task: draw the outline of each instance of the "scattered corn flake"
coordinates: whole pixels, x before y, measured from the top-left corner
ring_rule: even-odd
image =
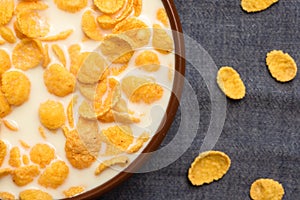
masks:
[[[63,191],[64,196],[68,198],[75,196],[85,191],[85,187],[81,186],[72,186],[74,187],[70,187],[69,189]]]
[[[163,8],[161,8],[157,10],[156,17],[164,26],[168,27],[169,25],[169,20],[165,9]]]
[[[42,67],[46,68],[49,64],[50,64],[51,60],[49,56],[48,44],[45,44],[43,50],[43,58]]]
[[[130,98],[130,101],[134,103],[138,103],[143,102],[147,104],[151,104],[161,99],[163,95],[164,92],[163,87],[156,83],[149,83],[140,87],[135,90]]]
[[[0,28],[0,33],[1,37],[9,43],[15,43],[16,41],[16,37],[13,32],[9,27],[3,26],[1,27]]]
[[[22,33],[21,32],[17,22],[14,22],[13,25],[14,30],[17,37],[18,38],[22,40],[23,39],[27,38],[27,36]]]
[[[11,112],[11,108],[7,100],[4,96],[1,90],[0,91],[0,118],[2,118],[6,116]]]
[[[115,126],[109,127],[109,128],[102,131],[103,133],[108,139],[112,144],[118,148],[123,151],[126,151],[129,146],[133,143],[133,137],[131,127],[123,125],[125,126]]]
[[[220,68],[217,75],[217,82],[220,88],[224,93],[227,96],[232,99],[243,99],[246,93],[246,89],[244,84],[237,71],[235,70],[231,67],[226,66]]]
[[[45,10],[49,7],[48,6],[45,2],[41,1],[39,1],[33,0],[35,1],[22,1],[18,3],[15,9],[15,14],[17,14],[24,11],[31,10]]]
[[[0,69],[0,79],[3,73],[11,68],[11,63],[9,54],[4,50],[2,49],[0,49],[0,64],[1,62]]]
[[[138,17],[139,16],[141,15],[143,4],[143,0],[134,0],[133,7],[134,5],[134,16]]]
[[[261,179],[257,179],[251,186],[250,193],[251,198],[254,200],[280,200],[283,198],[284,194],[284,189],[282,185],[278,182],[272,179],[262,178]]]
[[[200,186],[206,183],[207,184],[220,179],[226,174],[229,169],[231,162],[230,158],[224,153],[219,151],[208,151],[200,154],[195,159],[190,168],[188,172],[188,177],[192,184],[196,186]]]
[[[52,44],[52,49],[54,53],[62,64],[64,66],[66,66],[66,59],[63,49],[56,44],[54,44],[53,46]]]
[[[24,186],[28,184],[34,180],[34,178],[38,176],[40,172],[38,166],[33,165],[30,165],[26,166],[20,167],[12,171],[11,174],[13,182],[18,186]]]
[[[277,0],[259,0],[261,1],[255,0],[241,0],[241,6],[244,11],[249,12],[257,12],[262,11],[268,8],[275,3],[279,1]]]
[[[98,132],[99,130],[97,121],[85,119],[81,117],[79,117],[77,125],[77,130],[80,137],[80,138],[86,147],[90,154],[96,157],[97,157],[101,148],[101,140],[100,136]]]
[[[122,90],[128,98],[130,98],[136,90],[142,86],[154,82],[150,78],[134,76],[127,76],[122,79],[121,86]]]
[[[97,84],[86,84],[78,82],[78,87],[81,94],[87,99],[91,101],[95,100],[94,99],[94,98],[96,91]]]
[[[100,79],[103,73],[106,66],[106,64],[105,60],[100,54],[95,52],[91,52],[85,59],[81,66],[80,65],[80,69],[77,74],[77,79],[82,83],[88,84],[92,84],[97,83]]]
[[[81,26],[82,26],[82,30],[87,37],[91,39],[97,41],[101,41],[103,38],[103,34],[102,36],[101,31],[99,26],[97,23],[92,11],[90,10],[86,10],[88,11],[85,11],[82,17]]]
[[[0,6],[0,26],[5,25],[9,23],[13,16],[14,8],[14,0],[2,0]]]
[[[115,1],[109,0],[94,0],[94,3],[97,8],[103,13],[108,14],[114,14],[121,10],[125,4],[126,1],[124,0],[113,0]]]
[[[31,86],[31,84],[29,80],[26,75],[18,71],[7,71],[9,72],[5,72],[2,76],[2,91],[8,102],[11,105],[19,106],[20,105],[27,101],[29,98]]]
[[[75,0],[77,1],[71,0],[54,0],[54,1],[58,8],[64,11],[71,12],[69,13],[74,13],[79,11],[87,6],[88,1],[86,0]]]
[[[101,132],[99,134],[102,142],[104,143],[104,152],[101,153],[101,156],[115,156],[120,154],[124,152],[123,150],[122,152],[122,150],[118,148],[110,142],[108,138]]]
[[[8,168],[0,168],[0,178],[1,178],[5,176],[10,175],[12,173],[12,169]]]
[[[126,156],[120,156],[107,160],[106,160],[102,163],[96,168],[95,173],[96,176],[100,175],[103,171],[110,167],[115,165],[119,165],[123,167],[127,165],[129,162],[129,158]]]
[[[97,117],[96,113],[94,109],[90,103],[84,100],[79,107],[78,112],[79,115],[83,118],[90,120],[95,120]]]
[[[4,160],[6,156],[7,152],[7,147],[4,141],[0,140],[0,167],[1,167]]]
[[[90,152],[81,139],[77,131],[75,130],[70,131],[65,130],[64,133],[67,137],[65,145],[65,150],[67,159],[68,159],[72,166],[78,169],[82,169],[90,167],[92,164],[96,159]]]
[[[18,131],[19,129],[17,124],[15,124],[17,123],[11,120],[5,119],[2,120],[2,121],[6,128],[12,131]]]
[[[71,73],[64,67],[59,64],[52,64],[45,70],[44,75],[44,82],[47,88],[48,92],[55,95],[59,97],[63,97],[73,92],[75,88],[75,80],[76,82],[74,75]]]
[[[17,14],[17,19],[18,25],[20,32],[29,37],[30,38],[37,38],[46,36],[49,32],[50,31],[50,27],[45,17],[41,17],[37,11],[33,10],[24,10],[24,11]]]
[[[26,39],[22,39],[15,47],[13,50],[12,55],[12,62],[14,66],[18,69],[26,70],[37,67],[42,61],[43,59],[43,48],[41,42],[38,40]]]
[[[27,155],[23,155],[22,157],[22,161],[24,165],[28,165],[30,161],[29,162],[29,157]]]
[[[29,149],[30,147],[30,145],[25,142],[26,141],[20,140],[19,141],[21,145],[24,149]]]
[[[59,33],[56,35],[46,37],[42,38],[40,38],[41,41],[46,42],[56,42],[54,41],[64,40],[68,38],[74,31],[73,29],[68,29],[70,30],[63,31]]]
[[[6,192],[0,192],[0,199],[3,200],[15,200],[16,198],[13,194]]]
[[[47,139],[47,138],[44,128],[41,126],[39,126],[38,130],[40,134],[43,139]]]
[[[30,152],[30,160],[34,163],[38,165],[42,168],[44,168],[48,165],[49,165],[51,161],[55,158],[55,151],[53,148],[46,144],[37,144],[33,146]]]
[[[71,61],[70,72],[76,76],[78,73],[81,67],[85,61],[89,56],[92,53],[90,52],[82,52],[84,53],[80,53],[76,59],[71,58]]]
[[[153,33],[152,44],[155,49],[161,53],[166,54],[170,53],[173,51],[174,47],[173,41],[171,37],[167,32],[167,31],[163,29],[160,25],[156,24],[154,24],[153,27]]]
[[[67,116],[69,124],[70,127],[73,128],[74,128],[74,117],[73,108],[75,103],[76,105],[77,101],[78,96],[77,98],[77,96],[73,96],[73,97],[69,103],[67,109]]]
[[[142,147],[144,144],[144,143],[148,141],[150,137],[148,133],[144,133],[140,135],[139,138],[137,138],[135,145],[134,145],[131,147],[130,148],[127,152],[128,153],[135,153],[139,151]]]
[[[101,116],[108,112],[111,108],[115,106],[119,100],[121,96],[120,84],[117,80],[113,78],[109,78],[109,79],[102,80],[97,86],[96,90],[96,94],[94,100],[94,108],[97,116]]]
[[[112,31],[112,33],[117,34],[125,35],[132,40],[133,48],[134,49],[139,48],[148,44],[151,36],[151,32],[148,26],[141,20],[137,18],[133,17],[132,18],[128,18],[122,21],[116,25]]]
[[[297,66],[294,60],[289,54],[279,50],[273,50],[267,54],[266,61],[266,63],[271,74],[273,78],[274,78],[278,81],[282,82],[286,82],[290,81],[294,79],[297,73]]]
[[[8,161],[10,166],[15,167],[16,167],[16,168],[21,166],[21,156],[20,149],[18,147],[14,147],[10,150],[10,154],[9,161]]]
[[[20,200],[53,200],[52,196],[49,194],[43,191],[35,189],[30,189],[20,192],[19,196]]]
[[[64,161],[57,161],[53,163],[52,162],[51,166],[47,167],[45,170],[41,175],[38,180],[38,183],[43,186],[47,188],[49,187],[55,189],[64,183],[69,174],[69,168]]]
[[[148,50],[144,51],[138,55],[135,61],[135,65],[149,72],[158,71],[160,67],[160,61],[158,55],[152,51]]]
[[[45,102],[40,104],[39,109],[39,117],[42,124],[49,129],[54,130],[59,128],[65,124],[66,118],[66,117],[62,103],[61,103],[57,101],[49,100]]]

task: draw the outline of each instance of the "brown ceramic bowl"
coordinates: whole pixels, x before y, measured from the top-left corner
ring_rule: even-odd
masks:
[[[180,96],[184,81],[182,77],[184,77],[185,69],[185,64],[184,55],[185,51],[184,42],[180,20],[175,7],[173,0],[162,0],[170,21],[171,28],[173,31],[173,35],[175,46],[175,67],[176,71],[174,79],[173,90],[167,109],[166,114],[166,121],[160,125],[158,129],[159,131],[154,135],[149,143],[144,150],[143,153],[147,153],[155,151],[159,146],[166,135],[173,121],[179,105]],[[138,170],[141,166],[147,159],[147,154],[141,154],[127,167],[126,172],[121,172],[116,176],[112,179],[101,185],[93,189],[82,194],[68,199],[69,200],[94,200],[115,187],[130,177],[133,173],[128,173],[128,171],[133,172]]]

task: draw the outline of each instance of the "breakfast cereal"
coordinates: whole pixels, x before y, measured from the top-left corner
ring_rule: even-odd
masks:
[[[0,78],[1,78],[3,73],[11,68],[11,62],[10,57],[6,51],[2,49],[0,49],[0,64],[1,62],[0,69]]]
[[[3,0],[1,1],[0,10],[0,26],[2,26],[8,24],[11,20],[13,16],[14,8],[14,0]]]
[[[0,192],[0,199],[5,200],[15,200],[16,198],[13,194],[6,192]]]
[[[29,149],[30,147],[30,145],[25,142],[26,141],[20,140],[19,141],[21,145],[24,149]]]
[[[158,56],[155,52],[149,50],[145,50],[147,51],[144,51],[138,55],[135,61],[135,65],[146,71],[151,72],[159,70],[160,66],[160,62]]]
[[[0,28],[0,34],[3,39],[10,43],[15,43],[16,41],[16,37],[11,29],[7,27],[3,26],[1,27]]]
[[[36,1],[22,1],[18,2],[17,6],[16,4],[15,13],[17,14],[27,10],[44,10],[48,9],[48,5],[44,2],[42,1],[38,1],[34,0]]]
[[[103,38],[103,34],[102,36],[101,31],[99,25],[98,25],[93,13],[91,10],[88,10],[83,14],[81,23],[82,25],[82,29],[86,36],[93,40],[97,41],[101,41]]]
[[[250,195],[253,200],[280,200],[283,198],[284,194],[284,189],[282,185],[278,182],[272,179],[264,178],[260,178],[262,179],[257,179],[256,181],[252,183],[250,190]]]
[[[72,197],[77,195],[83,192],[84,192],[85,188],[82,186],[72,186],[74,187],[70,187],[69,189],[63,191],[64,196],[67,197]]]
[[[50,64],[51,60],[49,56],[49,49],[48,44],[45,44],[43,48],[43,56],[42,67],[46,68],[49,64]]]
[[[80,92],[85,98],[91,101],[95,100],[94,99],[94,98],[96,91],[97,84],[86,84],[78,82],[77,85]]]
[[[11,111],[11,108],[9,104],[0,89],[0,118],[7,116]]]
[[[153,27],[153,33],[152,44],[155,49],[160,52],[164,54],[167,54],[173,51],[174,47],[173,41],[171,37],[167,32],[166,30],[162,28],[159,24],[154,24]]]
[[[40,173],[38,166],[34,165],[30,165],[26,166],[20,167],[12,171],[11,174],[13,182],[18,186],[24,186],[30,183],[34,180],[34,178],[38,176]]]
[[[165,9],[163,8],[161,8],[157,10],[156,17],[164,26],[168,27],[169,25],[169,20]]]
[[[30,189],[20,192],[19,196],[20,200],[53,200],[53,199],[50,194],[47,193],[43,191],[35,189]]]
[[[24,165],[28,165],[30,161],[28,156],[27,155],[23,155],[22,157],[22,161]]]
[[[0,178],[1,178],[5,176],[10,175],[12,173],[12,169],[8,168],[0,168]]]
[[[94,121],[97,117],[96,113],[94,109],[90,103],[86,101],[83,101],[79,107],[78,112],[78,113],[81,117],[86,119],[93,120],[94,118]]]
[[[111,159],[107,160],[106,160],[100,164],[97,168],[95,172],[95,175],[99,175],[106,169],[110,167],[115,165],[119,165],[123,166],[129,163],[129,158],[126,156],[118,156],[120,157],[115,157]]]
[[[106,14],[114,14],[121,10],[122,9],[126,1],[124,0],[117,0],[113,1],[109,0],[94,0],[94,3],[97,8],[102,12]]]
[[[59,33],[56,35],[46,37],[42,38],[41,37],[41,41],[46,42],[52,42],[56,41],[63,40],[67,39],[73,32],[73,29],[68,29],[70,30],[63,31]]]
[[[59,46],[60,45],[55,44],[53,46],[52,44],[52,49],[55,54],[60,62],[61,62],[63,66],[66,66],[66,57],[65,57],[63,49]]]
[[[10,166],[15,167],[16,167],[16,168],[21,166],[21,156],[20,149],[17,147],[13,147],[10,151],[9,164]]]
[[[129,153],[135,153],[139,151],[142,147],[144,144],[144,143],[148,141],[150,137],[148,133],[142,133],[137,139],[137,140],[134,146],[130,147],[130,149],[126,152]]]
[[[249,12],[257,12],[262,11],[268,8],[275,3],[279,1],[279,0],[248,0],[241,0],[241,6],[244,11]]]
[[[18,131],[18,128],[17,124],[16,124],[12,121],[7,119],[3,119],[2,121],[6,128],[12,131]]]
[[[58,8],[64,11],[65,11],[73,13],[80,11],[82,9],[87,6],[88,1],[86,0],[75,0],[77,1],[71,0],[54,0],[54,1]]]
[[[133,142],[134,137],[133,137],[131,128],[129,126],[125,126],[124,125],[120,126],[114,126],[107,128],[109,129],[102,130],[103,134],[105,135],[112,144],[118,148],[123,151],[126,151],[128,148]]]
[[[42,168],[44,168],[48,165],[49,165],[51,161],[55,158],[55,151],[53,148],[46,144],[42,144],[40,143],[33,146],[30,152],[30,160],[34,163],[38,165]]]
[[[143,2],[142,0],[134,0],[133,4],[134,8],[134,16],[136,17],[140,16],[142,12]]]
[[[5,141],[0,140],[0,167],[1,167],[4,160],[6,156],[7,152],[7,147],[5,143],[3,142]]]

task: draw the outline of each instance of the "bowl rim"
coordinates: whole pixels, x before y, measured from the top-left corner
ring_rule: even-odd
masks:
[[[184,40],[182,32],[182,28],[179,16],[177,12],[175,4],[173,0],[161,0],[167,13],[170,22],[170,26],[172,30],[175,47],[175,68],[176,72],[174,76],[172,92],[171,95],[166,112],[166,120],[162,123],[160,125],[158,129],[159,130],[152,138],[149,143],[142,152],[125,170],[121,172],[111,179],[103,184],[95,188],[76,196],[69,198],[65,198],[65,200],[89,200],[96,199],[114,188],[120,184],[133,175],[132,171],[136,171],[146,162],[149,157],[147,153],[157,150],[159,146],[165,137],[169,129],[172,124],[178,109],[181,93],[184,83],[183,79],[185,74],[185,49]]]

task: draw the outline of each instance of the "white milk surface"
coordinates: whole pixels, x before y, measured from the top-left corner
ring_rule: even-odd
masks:
[[[38,143],[46,143],[52,146],[56,151],[57,158],[53,162],[59,159],[65,161],[71,171],[65,183],[56,189],[45,188],[37,183],[38,176],[33,182],[25,186],[21,187],[14,184],[10,176],[0,178],[0,192],[9,192],[18,197],[19,192],[28,189],[36,188],[48,192],[55,199],[63,198],[63,191],[73,186],[84,186],[87,191],[100,185],[115,177],[122,169],[121,167],[113,167],[105,171],[99,176],[94,176],[94,171],[101,161],[108,159],[110,157],[99,157],[90,168],[81,170],[75,169],[66,158],[64,148],[65,142],[65,138],[61,130],[58,130],[54,133],[49,131],[45,128],[47,139],[43,139],[38,130],[40,125],[38,114],[38,108],[41,103],[50,99],[62,102],[66,108],[73,96],[73,94],[63,98],[59,98],[47,92],[43,79],[43,74],[44,70],[41,66],[24,72],[31,81],[31,88],[30,97],[28,101],[19,107],[14,108],[13,112],[4,118],[16,122],[19,129],[16,133],[7,129],[2,123],[0,131],[0,139],[4,141],[8,147],[7,155],[1,168],[10,167],[8,164],[9,154],[9,150],[14,146],[19,146],[21,151],[21,155],[29,155],[30,149],[26,150],[21,146],[19,141],[23,140],[32,147]],[[128,69],[117,78],[118,80],[127,75],[137,75],[153,77],[156,81],[164,87],[164,94],[162,99],[149,106],[145,104],[129,104],[129,109],[135,111],[136,114],[141,116],[141,122],[132,126],[133,133],[136,137],[147,130],[153,137],[156,132],[163,118],[167,105],[168,105],[173,84],[173,75],[170,76],[170,69],[174,70],[174,54],[167,55],[159,54],[160,61],[162,66],[159,71],[151,73],[137,69],[134,65],[134,58],[142,51],[137,51],[131,60]],[[85,10],[73,14],[58,10],[53,1],[46,1],[50,8],[43,12],[52,28],[48,36],[57,34],[68,29],[73,29],[74,33],[67,39],[63,41],[49,42],[49,52],[51,59],[51,64],[60,62],[51,50],[52,44],[57,44],[65,50],[65,55],[67,59],[67,67],[69,67],[69,61],[67,49],[72,44],[81,44],[81,51],[92,51],[100,44],[97,42],[82,42],[83,34],[81,30],[81,18],[82,14]],[[151,27],[153,23],[161,24],[156,18],[156,11],[164,6],[160,0],[144,0],[142,14],[138,17]],[[11,52],[16,44],[5,44],[0,46],[1,49]],[[99,123],[100,129],[104,129],[115,124],[107,124]],[[131,162],[140,154],[136,154],[128,155]],[[139,151],[143,150],[147,144]],[[12,67],[11,70],[17,70]],[[12,27],[12,23],[8,25]],[[90,5],[93,2],[89,1]]]

